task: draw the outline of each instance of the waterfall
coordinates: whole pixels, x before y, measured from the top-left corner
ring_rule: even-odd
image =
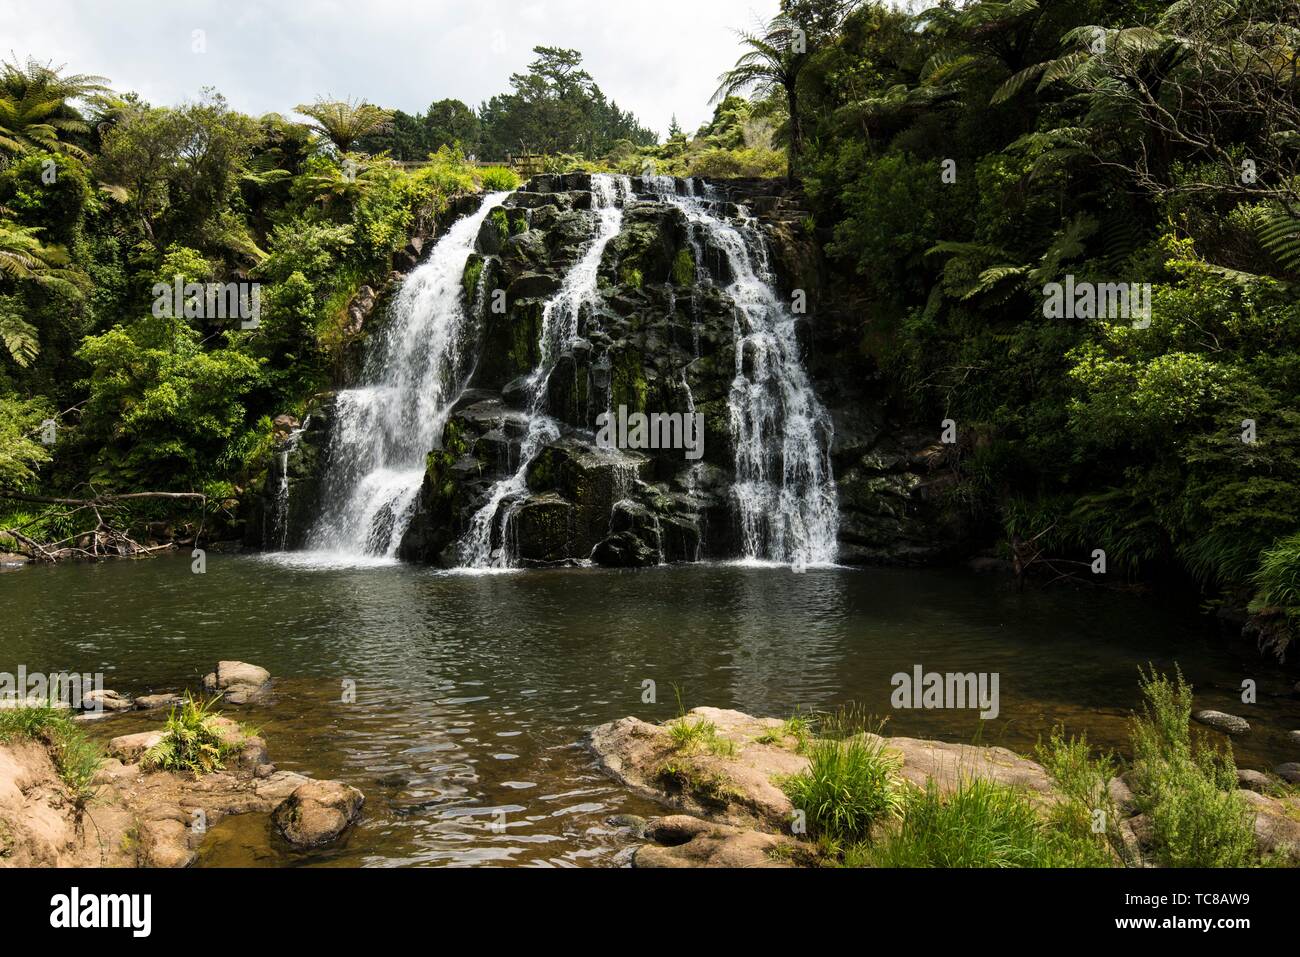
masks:
[[[273,507],[271,537],[281,551],[287,548],[289,531],[289,509],[291,492],[288,471],[290,453],[296,448],[299,438],[310,424],[312,416],[308,415],[299,427],[292,429],[280,444],[277,454],[277,464],[279,479]]]
[[[428,258],[405,279],[393,303],[385,329],[368,351],[361,386],[340,392],[336,400],[327,473],[324,482],[322,512],[308,534],[307,548],[346,559],[392,559],[408,526],[425,472],[427,455],[440,441],[448,413],[464,384],[472,357],[461,354],[470,318],[462,289],[463,271],[484,218],[509,195],[499,191],[485,196],[477,212],[456,222],[434,245]]]
[[[719,197],[708,185],[701,191],[692,179],[681,181],[684,195],[678,193],[678,181],[671,177],[644,177],[644,187],[658,199],[678,207],[687,218],[693,247],[699,252],[696,237],[701,236],[727,259],[732,281],[725,291],[734,303],[735,370],[728,401],[735,458],[734,496],[745,559],[789,563],[798,570],[809,565],[834,563],[837,555],[838,514],[837,495],[829,454],[832,435],[831,420],[816,397],[800,357],[794,315],[776,292],[765,240],[741,207],[742,224],[734,225],[715,213]]]
[[[462,565],[471,568],[510,567],[515,550],[511,533],[512,522],[527,493],[526,472],[543,446],[559,437],[559,426],[545,411],[547,381],[558,357],[576,339],[581,308],[598,301],[597,274],[606,245],[622,229],[623,205],[632,193],[629,177],[594,173],[591,178],[592,204],[596,219],[594,236],[577,263],[567,273],[557,293],[545,304],[539,336],[539,362],[526,379],[528,400],[527,427],[521,446],[517,471],[494,484],[483,507],[479,507],[458,547]],[[492,542],[498,534],[502,546],[494,556]]]

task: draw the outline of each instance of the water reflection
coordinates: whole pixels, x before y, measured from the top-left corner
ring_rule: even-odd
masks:
[[[577,742],[591,725],[628,714],[660,721],[676,712],[675,685],[689,707],[704,703],[778,716],[852,702],[890,719],[890,733],[1003,743],[1024,751],[1060,721],[1105,745],[1122,749],[1140,663],[1168,669],[1177,661],[1197,688],[1197,705],[1245,713],[1257,730],[1234,744],[1242,766],[1262,767],[1293,758],[1283,734],[1300,725],[1300,707],[1283,676],[1224,651],[1197,616],[1133,597],[1089,592],[1017,593],[1002,579],[944,572],[684,566],[629,572],[589,569],[469,576],[411,567],[305,568],[257,558],[209,554],[207,575],[192,575],[186,558],[28,569],[0,576],[0,602],[7,626],[0,638],[0,670],[105,672],[107,686],[133,694],[195,686],[219,658],[263,664],[277,677],[275,704],[241,709],[239,716],[264,730],[278,766],[349,781],[367,794],[365,820],[343,847],[302,856],[277,843],[260,820],[231,820],[218,827],[206,849],[207,863],[346,865],[478,863],[567,866],[617,862],[625,845],[604,817],[654,811],[597,773]],[[983,723],[970,711],[890,711],[890,676],[919,664],[932,671],[997,671],[1001,677],[1001,715]],[[159,715],[132,714],[95,725],[104,736],[157,726]],[[1259,680],[1261,702],[1246,712],[1236,691],[1246,674]],[[657,702],[642,703],[642,682],[657,685]],[[355,682],[356,703],[344,701],[345,682]]]

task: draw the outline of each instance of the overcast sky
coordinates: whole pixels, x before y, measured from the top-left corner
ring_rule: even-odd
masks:
[[[286,112],[319,96],[360,98],[415,114],[436,99],[455,97],[475,107],[492,94],[507,90],[509,73],[526,69],[534,45],[556,45],[580,49],[590,72],[607,95],[663,136],[675,111],[683,128],[691,132],[712,114],[708,102],[719,75],[739,53],[734,30],[771,17],[778,0],[413,0],[77,0],[4,0],[0,5],[0,53],[66,63],[71,71],[106,75],[116,91],[134,90],[156,105],[174,105],[197,97],[203,86],[216,86],[236,108],[249,113]],[[195,30],[205,31],[206,52],[193,52]]]

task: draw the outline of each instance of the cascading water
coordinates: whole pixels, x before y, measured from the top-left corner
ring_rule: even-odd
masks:
[[[325,479],[321,514],[307,536],[307,548],[346,559],[392,559],[407,528],[425,472],[427,454],[440,440],[449,409],[464,385],[470,359],[461,352],[470,318],[462,292],[462,274],[483,220],[509,194],[500,192],[485,196],[477,212],[456,222],[435,244],[428,259],[406,278],[393,304],[387,328],[368,352],[362,386],[340,392],[336,400],[328,470]]]
[[[595,234],[579,260],[566,275],[557,294],[545,304],[539,337],[539,362],[526,379],[528,400],[527,429],[522,440],[517,471],[493,485],[485,503],[475,514],[458,547],[462,565],[471,568],[509,567],[512,560],[511,522],[527,491],[526,472],[542,447],[559,437],[559,426],[545,411],[547,381],[559,355],[576,339],[581,308],[597,301],[597,275],[606,244],[617,235],[622,225],[624,203],[632,195],[629,177],[593,174],[591,178],[593,208],[596,214]],[[493,549],[494,536],[502,543],[498,552]]]
[[[291,491],[289,476],[289,457],[296,447],[299,439],[309,426],[311,419],[309,414],[298,428],[292,429],[279,446],[276,464],[279,476],[272,517],[271,537],[282,551],[287,547],[289,532],[289,510]]]
[[[794,316],[776,293],[764,237],[749,221],[737,226],[715,214],[719,197],[706,185],[702,195],[693,180],[684,180],[686,195],[678,195],[677,181],[671,177],[645,177],[645,187],[658,198],[681,209],[688,221],[693,244],[700,235],[726,258],[732,280],[725,291],[735,304],[735,336],[736,372],[728,399],[737,478],[733,487],[746,559],[789,563],[796,567],[834,563],[837,555],[838,514],[837,495],[829,455],[832,433],[829,417],[817,399],[800,359]]]

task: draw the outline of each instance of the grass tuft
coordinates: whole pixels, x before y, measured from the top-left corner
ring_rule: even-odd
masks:
[[[93,798],[96,791],[93,780],[103,761],[103,752],[73,720],[67,710],[46,705],[0,710],[0,741],[26,740],[35,741],[46,746],[61,779],[68,788],[78,809],[82,808]]]

